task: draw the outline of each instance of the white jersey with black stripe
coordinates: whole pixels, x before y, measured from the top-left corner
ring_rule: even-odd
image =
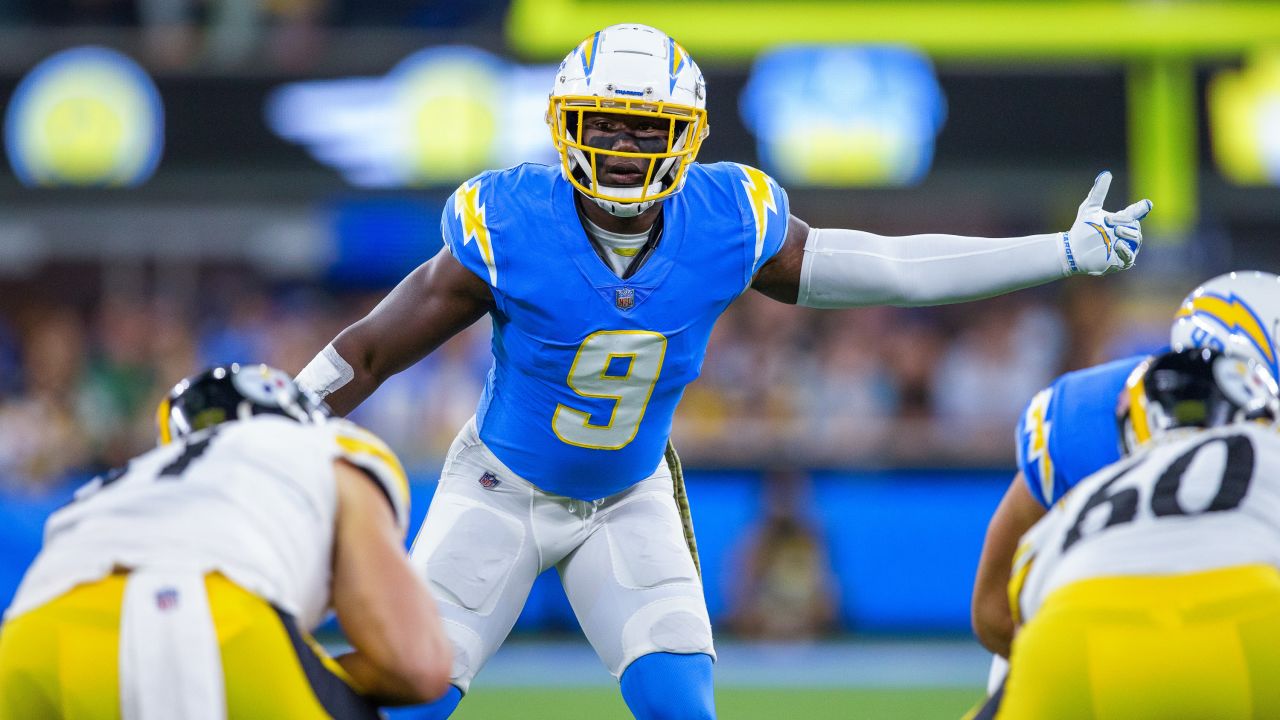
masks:
[[[276,415],[260,415],[246,421],[224,423],[138,456],[124,468],[95,479],[77,492],[75,500],[52,515],[46,523],[43,549],[27,573],[6,615],[10,618],[44,604],[80,584],[95,581],[122,567],[217,572],[294,616],[307,629],[321,622],[330,602],[330,579],[337,500],[334,461],[342,458],[365,470],[384,490],[404,530],[408,519],[408,487],[398,460],[380,440],[349,422],[337,420],[305,425]]]
[[[1194,431],[1171,437],[1103,469],[1083,480],[1025,535],[1015,556],[1010,592],[1021,620],[1027,621],[1054,590],[1074,582],[1095,577],[1180,574],[1248,564],[1269,564],[1280,567],[1280,436],[1273,427],[1252,423],[1241,423],[1206,431]]]

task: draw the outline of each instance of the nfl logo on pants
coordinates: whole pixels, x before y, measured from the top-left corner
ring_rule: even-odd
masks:
[[[615,291],[615,305],[620,310],[629,310],[634,307],[635,301],[634,290],[631,288],[617,288]]]
[[[156,593],[155,598],[157,608],[162,611],[169,611],[177,607],[179,600],[179,595],[177,590],[173,588],[164,588]]]

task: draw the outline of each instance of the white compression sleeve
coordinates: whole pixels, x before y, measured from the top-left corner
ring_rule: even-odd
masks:
[[[835,308],[877,305],[918,306],[970,301],[1040,284],[1069,275],[1062,232],[1013,238],[988,238],[933,234],[887,237],[860,231],[837,229],[811,229],[805,245],[797,305],[819,308]]]
[[[298,373],[295,381],[299,386],[316,394],[323,399],[349,382],[354,378],[354,368],[342,357],[330,343]]]

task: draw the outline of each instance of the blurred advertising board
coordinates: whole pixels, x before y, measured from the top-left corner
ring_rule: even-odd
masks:
[[[739,102],[743,122],[757,139],[760,158],[767,169],[788,185],[847,186],[899,186],[917,183],[926,175],[932,163],[935,141],[946,116],[946,102],[929,59],[910,49],[886,46],[807,46],[776,49],[758,56]]]
[[[371,188],[411,187],[456,184],[484,170],[529,161],[553,161],[555,157],[543,116],[556,67],[518,65],[476,48],[455,46],[421,50],[402,61],[385,76],[296,82],[278,88],[267,98],[266,119],[271,130],[286,140],[305,146],[315,159],[338,170],[352,186]]]
[[[86,46],[60,51],[41,62],[21,80],[8,104],[5,119],[5,145],[10,165],[20,181],[26,186],[63,186],[126,187],[139,185],[151,177],[159,163],[164,144],[164,109],[154,82],[136,62],[121,53],[101,47]]]

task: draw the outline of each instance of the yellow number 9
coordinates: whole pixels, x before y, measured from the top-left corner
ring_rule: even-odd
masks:
[[[571,366],[567,379],[568,386],[579,396],[614,400],[614,406],[606,425],[591,424],[591,413],[560,404],[556,408],[552,421],[554,433],[565,443],[586,448],[614,450],[623,448],[635,438],[663,364],[667,342],[663,334],[647,331],[620,330],[616,331],[599,331],[590,335],[582,342]]]

